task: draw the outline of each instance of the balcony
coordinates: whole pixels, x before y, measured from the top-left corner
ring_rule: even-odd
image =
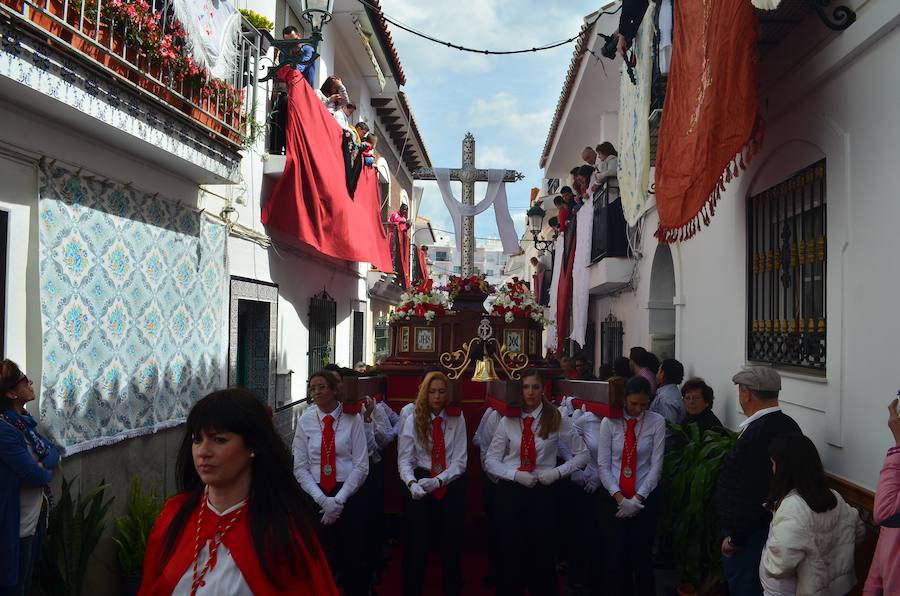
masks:
[[[604,295],[622,288],[630,282],[633,265],[630,259],[626,224],[619,194],[618,180],[614,178],[606,178],[600,188],[593,196],[594,207],[592,233],[590,277],[590,293],[596,295]]]
[[[140,0],[118,3],[107,0],[0,0],[0,13],[6,22],[0,25],[3,52],[12,57],[6,73],[1,67],[2,93],[33,111],[45,111],[45,115],[120,145],[127,150],[187,174],[192,179],[202,182],[226,182],[234,179],[239,165],[239,149],[255,137],[256,71],[267,46],[264,36],[245,21],[242,27],[237,68],[224,79],[211,78],[188,54],[184,30],[174,17],[168,0]],[[129,132],[168,154],[156,152],[127,137]],[[95,119],[102,120],[114,130],[104,130]],[[131,126],[124,121],[128,116],[138,121]],[[24,69],[32,70],[37,76],[25,76]],[[34,79],[46,79],[43,88]],[[180,165],[173,156],[189,163]],[[85,112],[95,120],[85,119]]]

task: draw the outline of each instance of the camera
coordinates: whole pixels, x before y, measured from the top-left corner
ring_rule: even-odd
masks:
[[[600,51],[601,55],[610,60],[614,60],[617,52],[618,36],[615,35],[609,36],[601,34],[599,35],[604,38],[605,42]]]

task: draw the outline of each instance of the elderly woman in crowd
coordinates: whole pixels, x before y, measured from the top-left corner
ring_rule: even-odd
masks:
[[[701,378],[693,378],[684,383],[681,390],[682,398],[686,412],[686,415],[681,424],[686,431],[690,424],[697,424],[701,434],[711,429],[722,428],[724,426],[712,410],[714,399],[713,389]]]
[[[38,552],[41,521],[46,519],[47,504],[45,490],[52,478],[52,470],[59,464],[60,456],[58,449],[37,431],[37,423],[27,411],[25,405],[36,398],[31,381],[12,360],[3,360],[0,364],[0,513],[0,594],[29,594],[33,567]]]

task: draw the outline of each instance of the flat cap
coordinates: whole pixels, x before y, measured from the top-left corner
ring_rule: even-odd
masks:
[[[747,388],[754,391],[781,391],[781,378],[778,372],[771,367],[763,366],[751,366],[736,373],[732,378],[733,383]]]

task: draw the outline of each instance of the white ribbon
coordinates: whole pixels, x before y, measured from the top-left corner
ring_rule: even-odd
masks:
[[[495,213],[495,218],[503,249],[503,253],[507,255],[515,254],[520,251],[516,230],[508,208],[508,202],[504,180],[506,170],[494,169],[488,170],[488,186],[484,199],[474,205],[464,205],[453,194],[450,184],[450,170],[446,168],[434,168],[434,174],[445,205],[449,212],[453,223],[458,252],[462,255],[462,217],[473,217],[485,211],[493,205]]]
[[[564,265],[563,261],[564,243],[564,233],[560,233],[556,240],[554,250],[554,259],[549,301],[548,307],[546,311],[546,315],[549,322],[547,329],[546,348],[555,351],[557,347],[557,328],[556,324],[557,306],[557,299],[561,269]]]
[[[584,348],[588,317],[590,275],[589,270],[592,244],[593,208],[593,199],[587,199],[578,212],[576,222],[576,245],[573,266],[572,321],[572,328],[569,337],[578,343],[580,347]]]

